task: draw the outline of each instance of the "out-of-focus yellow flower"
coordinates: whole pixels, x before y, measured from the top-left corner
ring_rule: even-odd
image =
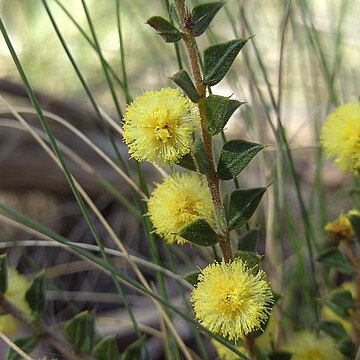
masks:
[[[189,153],[192,142],[192,134],[199,123],[199,118],[196,105],[194,104],[177,89],[166,88],[159,91],[147,91],[142,95],[136,98],[127,109],[124,118],[124,139],[129,148],[129,152],[133,158],[139,161],[146,160],[161,165],[167,162],[172,164],[181,158],[185,154]]]
[[[351,238],[354,234],[351,223],[349,219],[350,215],[360,215],[359,211],[352,209],[345,214],[341,214],[338,218],[333,221],[327,223],[324,229],[329,235],[334,242],[338,242],[342,240],[347,240]]]
[[[9,268],[8,271],[8,288],[4,295],[5,299],[9,301],[19,309],[24,312],[30,314],[30,309],[25,299],[25,294],[27,290],[28,286],[28,282],[26,278],[18,273],[15,269]],[[16,330],[16,320],[11,314],[0,315],[0,331],[1,331],[9,335],[15,334]]]
[[[335,157],[335,162],[343,171],[358,174],[360,170],[360,103],[349,103],[340,106],[333,112],[329,114],[321,129],[320,141],[327,154],[331,157]]]
[[[344,359],[341,353],[337,349],[335,341],[331,337],[326,337],[318,338],[314,333],[303,331],[305,332],[301,332],[295,333],[293,337],[283,349],[292,353],[291,360],[342,360]]]
[[[201,177],[195,173],[176,173],[166,178],[163,183],[157,185],[148,202],[148,213],[157,233],[170,243],[185,243],[185,240],[177,234],[181,228],[200,218],[206,219],[210,225],[214,225],[213,206],[209,189],[203,183]]]
[[[232,340],[236,340],[261,327],[268,317],[271,311],[271,305],[274,301],[271,289],[268,283],[265,279],[265,272],[259,269],[255,276],[249,267],[240,259],[236,259],[230,263],[221,262],[208,265],[200,274],[198,278],[199,281],[192,293],[190,299],[193,304],[195,314],[199,321],[208,329]]]

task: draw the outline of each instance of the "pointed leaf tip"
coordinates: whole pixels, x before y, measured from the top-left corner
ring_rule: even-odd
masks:
[[[154,16],[150,18],[149,18],[147,22],[148,26],[149,25],[157,31],[160,36],[167,42],[171,43],[176,42],[180,40],[182,36],[181,32],[173,25],[170,22],[163,18],[159,16]]]
[[[193,25],[192,32],[195,37],[199,36],[203,34],[209,26],[211,22],[218,12],[224,5],[224,2],[210,2],[212,3],[207,3],[196,6],[192,11],[192,19]]]

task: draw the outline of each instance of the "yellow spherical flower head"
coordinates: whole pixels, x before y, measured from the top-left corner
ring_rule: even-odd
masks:
[[[323,125],[321,130],[320,141],[326,152],[329,156],[335,158],[335,162],[343,171],[358,174],[360,170],[360,103],[350,103],[338,107],[335,111],[330,114]]]
[[[15,269],[8,268],[8,288],[4,295],[5,299],[9,301],[19,309],[24,312],[30,314],[30,309],[25,299],[25,294],[27,290],[28,286],[28,282],[26,278],[18,273]],[[5,315],[0,315],[0,331],[1,331],[9,335],[15,334],[16,330],[16,320],[13,316],[8,314],[3,314]]]
[[[190,299],[193,304],[195,314],[199,321],[211,331],[218,333],[231,340],[236,340],[253,331],[259,329],[269,316],[271,310],[271,306],[274,301],[271,289],[265,278],[266,276],[264,271],[259,268],[256,274],[240,259],[236,259],[230,263],[221,262],[208,265],[201,273],[198,278],[199,281],[192,293]]]
[[[351,223],[349,219],[350,215],[355,215],[360,216],[360,214],[357,210],[353,209],[344,214],[340,214],[338,218],[333,221],[326,223],[324,230],[328,233],[330,237],[333,241],[338,242],[342,240],[347,240],[351,238],[354,234]]]
[[[187,241],[176,234],[181,230],[180,229],[199,218],[205,219],[210,225],[214,225],[213,206],[209,189],[204,185],[200,176],[195,173],[176,173],[166,178],[163,183],[157,185],[148,202],[148,214],[154,226],[156,233],[163,237],[167,242],[183,244]]]
[[[196,105],[194,104],[177,89],[166,88],[159,91],[148,91],[135,99],[127,109],[124,119],[124,139],[129,148],[129,152],[133,158],[139,161],[146,160],[161,165],[167,162],[172,164],[181,158],[185,154],[189,153],[192,142],[192,135],[199,122],[199,118]]]
[[[308,332],[300,332],[295,334],[293,338],[283,349],[292,353],[291,360],[340,360],[344,359],[341,353],[337,349],[335,341],[331,337],[326,337],[318,338],[315,334]]]

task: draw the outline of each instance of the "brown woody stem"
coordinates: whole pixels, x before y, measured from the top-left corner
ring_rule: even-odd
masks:
[[[190,62],[196,88],[200,96],[200,99],[198,103],[199,113],[201,121],[201,130],[206,157],[207,157],[208,169],[206,176],[207,181],[211,194],[215,212],[215,216],[218,229],[218,242],[223,253],[224,259],[227,262],[231,261],[233,257],[229,239],[229,232],[225,217],[225,213],[220,195],[219,180],[215,168],[212,143],[212,136],[206,131],[206,114],[205,109],[206,87],[203,81],[200,67],[195,38],[191,31],[191,23],[189,15],[185,6],[184,0],[174,0],[175,5],[183,26],[183,35],[182,37],[186,47]]]

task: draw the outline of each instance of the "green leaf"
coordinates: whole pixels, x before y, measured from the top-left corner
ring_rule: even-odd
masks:
[[[197,170],[200,174],[205,174],[209,171],[208,170],[209,167],[203,142],[201,138],[197,138],[194,143],[192,151]]]
[[[238,246],[238,250],[251,251],[255,251],[256,249],[257,242],[259,237],[259,230],[257,229],[251,229],[243,235],[239,241]]]
[[[14,341],[15,344],[26,353],[28,354],[32,352],[38,344],[39,342],[38,338],[33,336],[29,336],[31,337],[25,337]],[[16,351],[11,348],[7,351],[6,360],[21,360],[22,356],[17,353]]]
[[[33,315],[38,316],[43,312],[46,304],[45,289],[45,279],[44,272],[37,275],[26,292],[25,298],[31,310]]]
[[[8,287],[8,283],[7,264],[7,259],[6,254],[2,254],[1,256],[0,254],[0,295],[4,294],[6,291]]]
[[[160,36],[162,36],[165,41],[168,42],[172,43],[181,40],[182,36],[181,32],[173,25],[170,22],[163,18],[159,16],[154,16],[150,18],[149,18],[147,22],[148,26],[149,25],[157,31]]]
[[[196,165],[192,156],[190,155],[192,154],[186,154],[177,161],[174,163],[177,165],[192,171],[197,171]]]
[[[221,81],[228,71],[236,57],[248,39],[244,40],[240,39],[236,39],[228,42],[208,47],[204,52],[204,83],[211,86],[216,84]]]
[[[145,341],[145,338],[143,337],[134,342],[128,346],[126,350],[122,354],[120,360],[130,360],[139,359],[140,357],[140,353]]]
[[[94,320],[95,316],[93,311],[84,311],[74,316],[73,318],[66,322],[64,329],[65,334],[70,343],[74,346],[76,350],[87,353],[91,352],[93,345],[95,333],[94,324]]]
[[[330,247],[319,254],[317,258],[318,261],[323,263],[328,266],[336,269],[340,272],[344,274],[349,275],[353,274],[353,270],[354,271],[352,266],[344,255],[335,247]]]
[[[190,273],[189,273],[184,276],[184,279],[194,286],[198,283],[198,277],[201,272],[199,271],[195,271]]]
[[[218,175],[220,179],[225,180],[230,180],[235,178],[250,162],[256,154],[264,148],[264,146],[260,144],[246,141],[244,140],[230,140],[224,144],[220,154],[217,170]]]
[[[250,251],[236,251],[234,254],[234,258],[236,258],[240,259],[245,263],[246,263],[249,269],[253,269],[257,274],[259,267],[260,261],[262,257],[261,255],[256,252]]]
[[[217,244],[217,235],[205,219],[198,219],[190,224],[184,227],[180,230],[179,235],[188,241],[201,246],[211,246]]]
[[[228,223],[230,229],[239,228],[244,225],[246,221],[248,221],[253,214],[257,207],[261,199],[267,188],[265,186],[260,188],[254,188],[243,190],[236,190],[230,194],[230,198],[228,212]]]
[[[346,336],[337,343],[337,346],[340,352],[348,358],[351,359],[353,359],[355,355],[355,346],[352,340],[349,336]]]
[[[93,351],[93,355],[96,360],[118,360],[120,356],[120,354],[117,343],[117,336],[115,335],[110,335],[101,339],[94,347]]]
[[[355,305],[351,292],[348,290],[342,289],[338,289],[340,290],[333,291],[326,300],[326,305],[330,307],[333,311],[339,315],[344,318],[349,318],[350,314],[349,315],[349,310],[354,309]]]
[[[336,321],[324,321],[326,320],[319,322],[319,328],[335,340],[339,341],[345,337],[347,335],[345,330],[343,326],[340,322]]]
[[[360,216],[358,215],[353,214],[349,216],[349,220],[350,220],[353,231],[354,231],[357,242],[360,243]]]
[[[206,124],[206,128],[209,133],[214,136],[222,131],[231,116],[238,107],[244,103],[240,102],[236,100],[232,100],[227,97],[220,96],[211,94],[205,100],[205,107],[207,123]]]
[[[214,2],[210,3],[207,3],[199,5],[193,8],[192,15],[192,19],[193,25],[192,32],[195,37],[199,36],[203,34],[206,30],[217,13],[222,7],[226,3],[222,2]]]
[[[269,354],[268,355],[269,360],[290,360],[292,356],[292,353],[284,351],[274,351]]]
[[[200,96],[191,79],[189,75],[186,70],[181,70],[175,74],[171,77],[171,80],[180,87],[189,98],[192,102],[196,103],[200,100]]]

